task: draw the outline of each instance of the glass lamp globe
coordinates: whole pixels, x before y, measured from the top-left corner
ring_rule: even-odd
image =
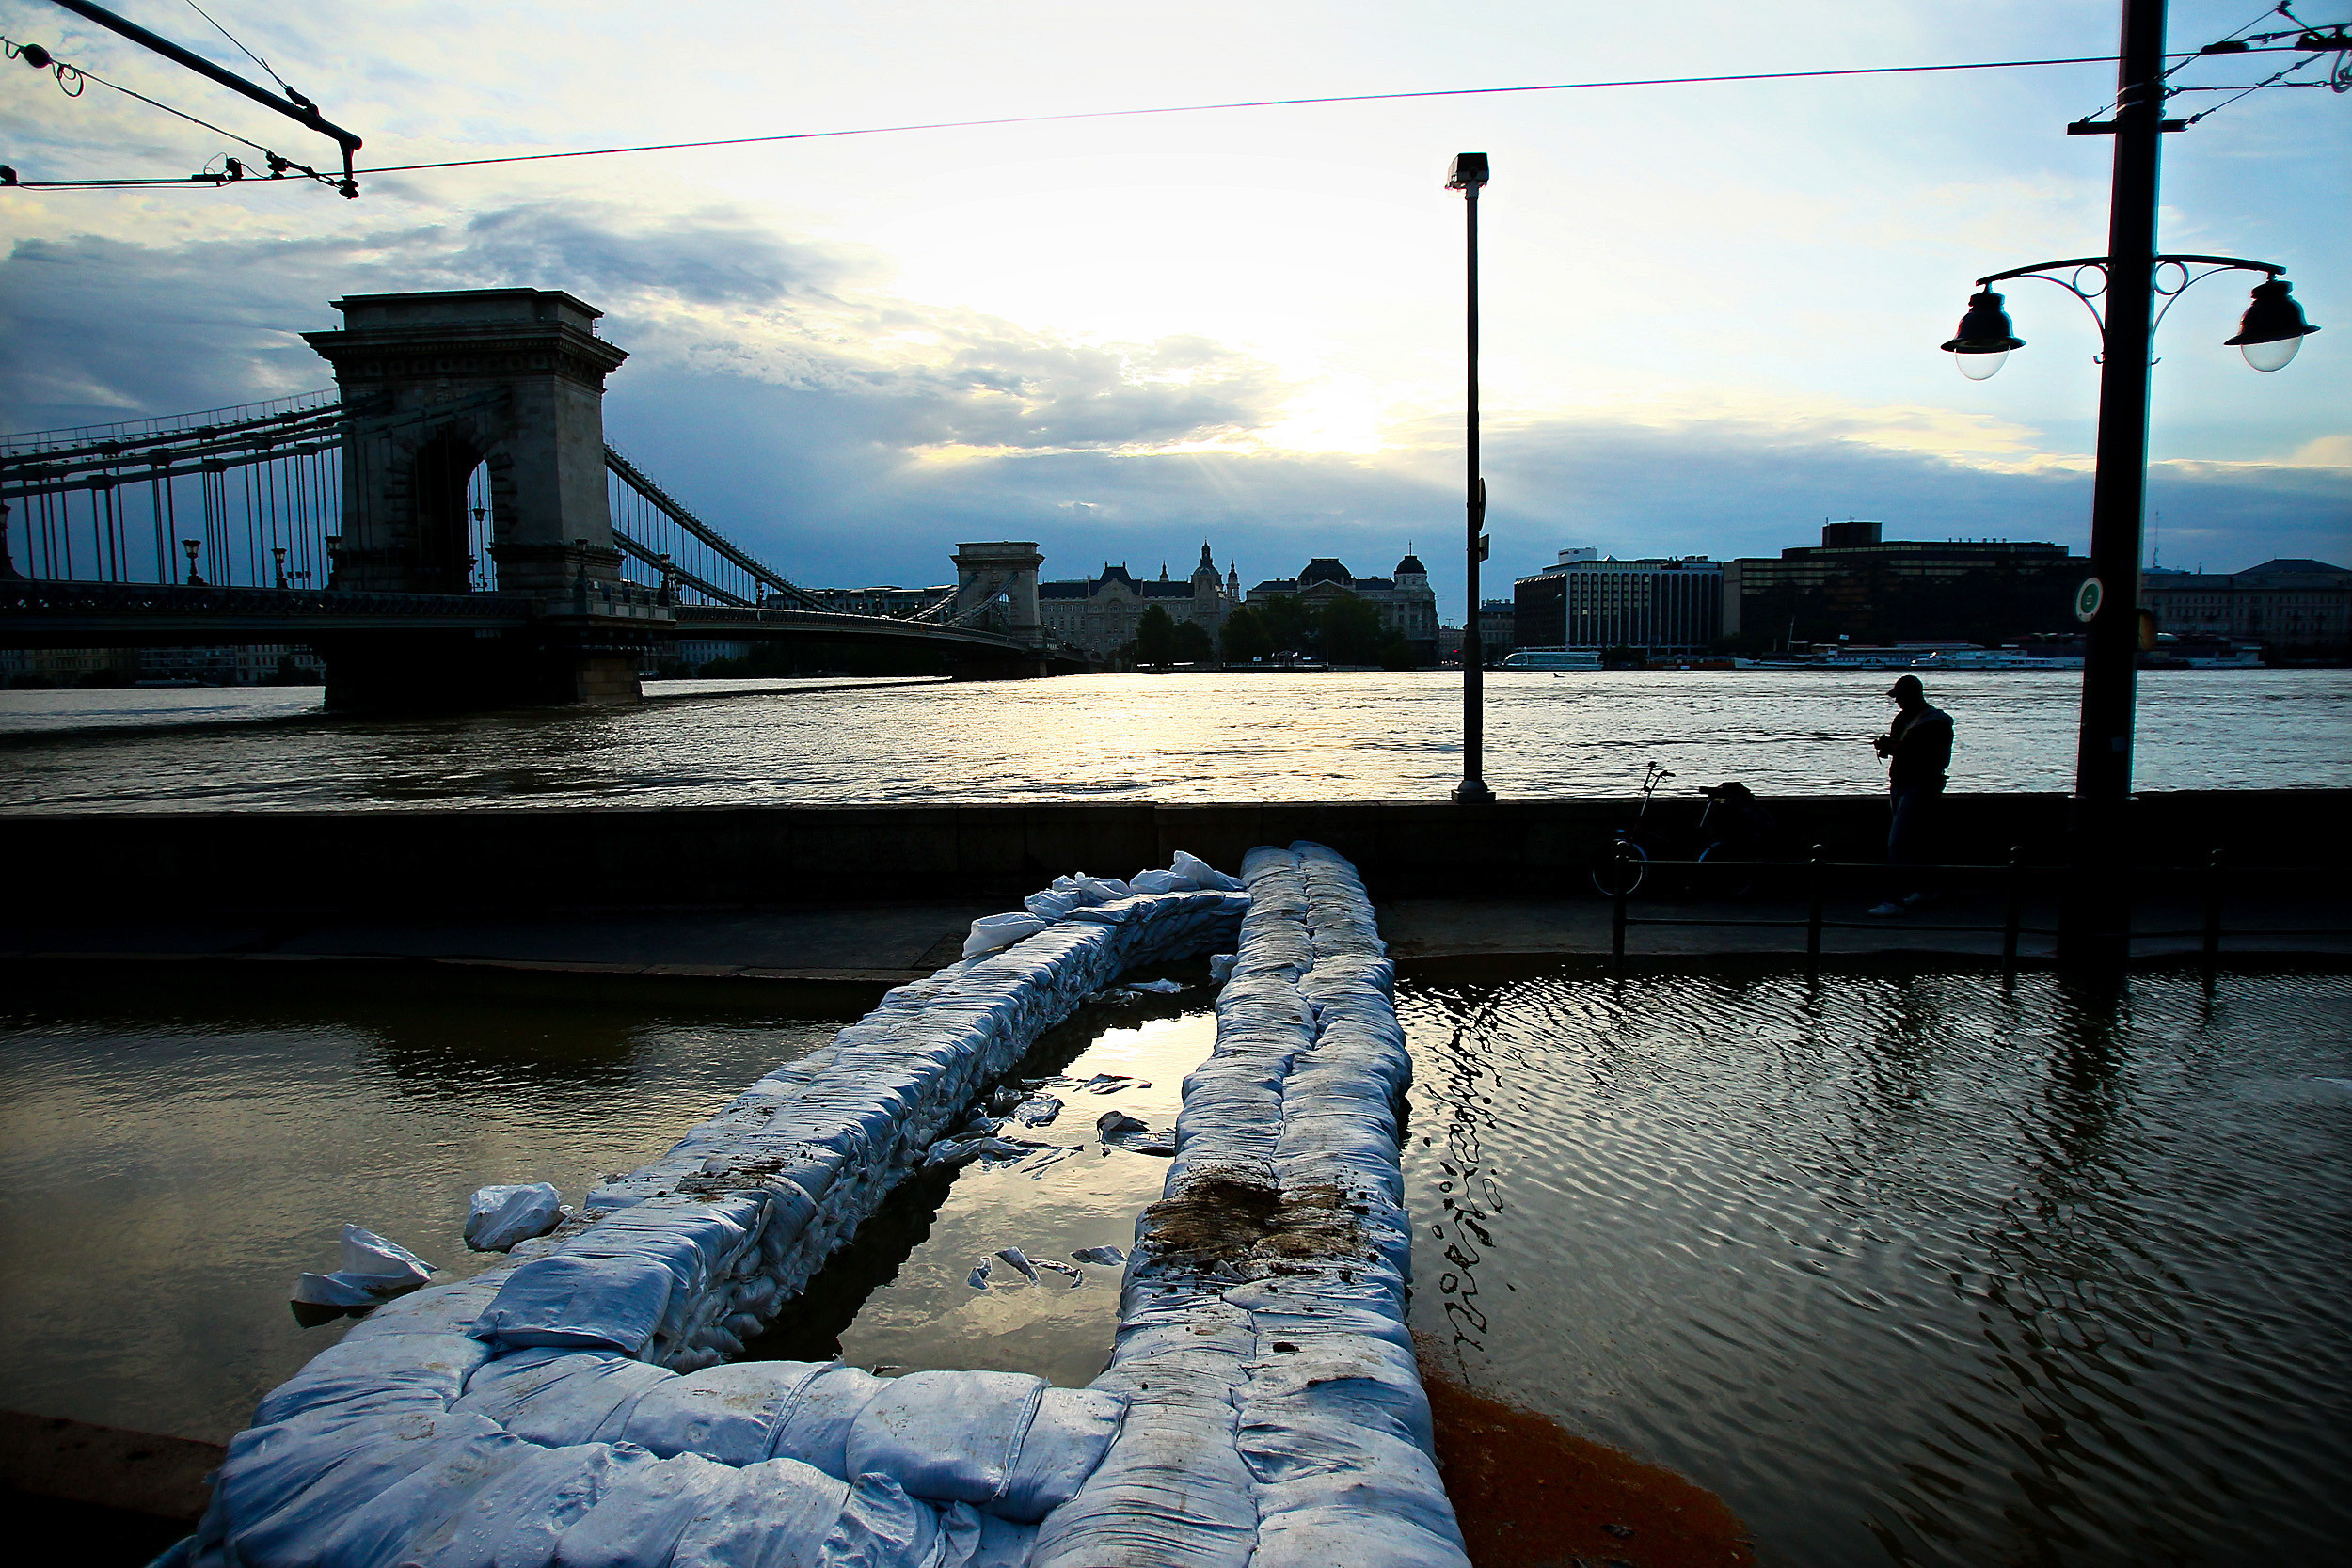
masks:
[[[2242,354],[2249,365],[2257,372],[2275,372],[2283,368],[2296,356],[2302,341],[2300,336],[2276,341],[2240,345]]]
[[[2009,356],[2010,350],[2002,349],[1988,353],[1970,353],[1955,352],[1952,356],[1961,372],[1971,381],[1981,381],[1990,378],[2001,369]]]

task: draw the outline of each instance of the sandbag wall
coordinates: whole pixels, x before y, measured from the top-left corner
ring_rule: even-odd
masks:
[[[205,1566],[422,1564],[444,1568],[516,1564],[761,1568],[1013,1568],[1028,1560],[1036,1521],[1069,1497],[1107,1450],[1125,1407],[1111,1389],[1057,1389],[1016,1373],[922,1372],[887,1380],[836,1363],[720,1363],[777,1312],[988,1084],[1012,1067],[1036,1037],[1128,969],[1230,946],[1248,899],[1233,892],[1150,894],[1072,910],[1009,950],[969,958],[898,990],[823,1049],[768,1076],[687,1134],[661,1161],[592,1191],[582,1222],[465,1283],[424,1290],[384,1306],[265,1399],[216,1475],[211,1510],[173,1560]]]
[[[1091,1386],[1124,1401],[1125,1420],[1102,1463],[1040,1528],[1032,1562],[1050,1568],[1468,1568],[1456,1522],[1435,1463],[1430,1417],[1405,1318],[1411,1240],[1400,1166],[1401,1115],[1411,1065],[1392,1005],[1393,972],[1362,886],[1350,863],[1324,847],[1300,841],[1288,850],[1254,849],[1244,863],[1250,902],[1231,976],[1219,995],[1216,1053],[1185,1081],[1176,1158],[1161,1201],[1143,1215],[1124,1288],[1114,1365]]]

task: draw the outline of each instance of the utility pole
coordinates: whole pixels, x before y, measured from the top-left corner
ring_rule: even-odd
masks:
[[[1466,324],[1467,354],[1467,604],[1462,645],[1464,759],[1462,779],[1451,795],[1458,804],[1490,804],[1496,797],[1483,780],[1483,643],[1479,629],[1481,599],[1480,568],[1486,550],[1484,531],[1486,498],[1481,469],[1479,388],[1480,312],[1479,305],[1478,197],[1489,175],[1488,158],[1484,153],[1462,153],[1454,159],[1448,185],[1463,192],[1466,200],[1467,270]]]
[[[2058,957],[2070,969],[2120,973],[2128,958],[2131,860],[2128,829],[2139,621],[2137,606],[2147,454],[2166,21],[2166,0],[2122,0],[2104,333],[2091,529],[2091,571],[2100,592],[2088,618],[2075,784],[2069,823],[2071,874],[2062,898]]]

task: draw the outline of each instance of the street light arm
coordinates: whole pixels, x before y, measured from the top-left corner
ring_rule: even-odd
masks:
[[[2284,266],[2240,258],[2187,254],[2155,256],[2154,263],[2200,264],[2210,265],[2217,270],[2237,269],[2262,272],[2275,277],[2288,270]],[[2003,271],[1976,279],[1979,289],[2005,279],[2043,274],[2055,269],[2079,269],[2087,266],[2106,267],[2108,259],[2104,256],[2054,261]]]
[[[2096,302],[2106,293],[2109,259],[2103,256],[2058,260],[1997,272],[1976,280],[1980,289],[2008,279],[2027,278],[2050,282],[2071,293],[2087,308],[2105,341],[2106,325]],[[2239,270],[2262,273],[2274,280],[2287,270],[2284,266],[2243,258],[2193,254],[2165,254],[2152,258],[2155,269],[2169,265],[2179,270],[2180,280],[2168,289],[2159,275],[2153,291],[2164,299],[2151,324],[2152,335],[2177,298],[2194,283],[2227,271]],[[2077,279],[2087,270],[2095,270],[2099,276],[2099,287],[2087,290]],[[2205,269],[2191,273],[2192,266]]]

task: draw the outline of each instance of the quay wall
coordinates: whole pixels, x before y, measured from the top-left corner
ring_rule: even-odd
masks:
[[[1243,803],[1087,802],[644,808],[578,807],[305,812],[28,814],[0,816],[0,860],[47,911],[127,912],[177,909],[441,911],[882,902],[902,896],[1017,897],[1059,874],[1166,863],[1179,847],[1229,865],[1256,845],[1307,839],[1327,845],[1356,863],[1375,897],[1527,895],[1586,891],[1583,869],[1633,808],[1613,798],[1528,800],[1464,808],[1441,801]],[[2149,792],[2135,799],[2131,832],[2140,864],[2162,869],[2198,867],[2218,847],[2238,865],[2329,870],[2352,863],[2345,832],[2352,789]],[[2060,863],[2069,800],[2063,794],[1954,793],[1944,800],[1945,858],[1955,863],[2000,864],[2017,846],[2028,864]],[[1882,857],[1887,805],[1876,795],[1770,799],[1792,854],[1820,843],[1834,861]],[[1700,802],[1688,795],[1660,798],[1650,820],[1673,829],[1695,823]]]

